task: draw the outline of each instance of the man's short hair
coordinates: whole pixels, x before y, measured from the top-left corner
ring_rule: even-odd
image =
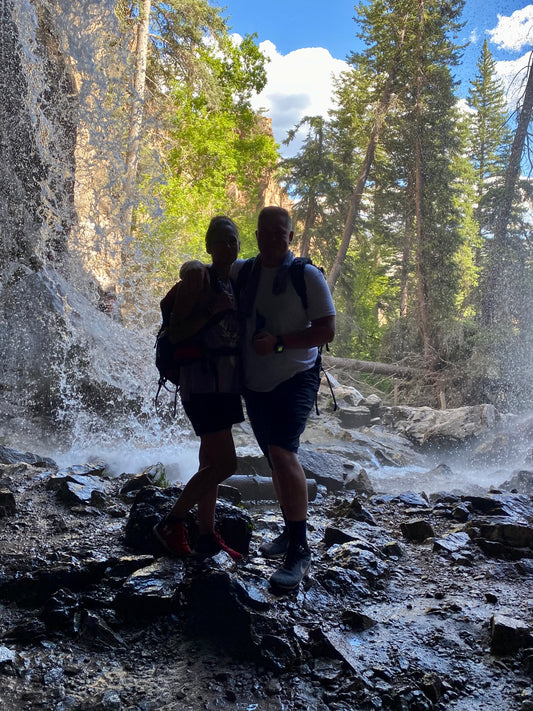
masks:
[[[206,231],[205,242],[206,247],[209,248],[213,239],[220,229],[229,227],[234,231],[238,240],[239,238],[239,234],[237,226],[231,218],[223,215],[218,215],[212,218]]]
[[[286,209],[279,206],[268,206],[263,208],[259,214],[258,219],[258,228],[263,221],[275,216],[281,219],[285,227],[290,231],[292,230],[292,221],[291,217],[289,213]]]

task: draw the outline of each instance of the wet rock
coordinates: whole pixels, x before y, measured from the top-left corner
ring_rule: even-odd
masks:
[[[121,711],[123,707],[119,692],[118,690],[108,689],[99,695],[95,701],[96,703],[92,708],[96,711]]]
[[[495,428],[499,415],[493,405],[485,404],[446,410],[437,410],[427,407],[416,408],[403,406],[390,408],[387,413],[385,421],[407,436],[411,441],[418,445],[425,445],[453,447],[459,443],[478,438]]]
[[[373,582],[385,575],[388,570],[388,564],[383,560],[383,556],[380,551],[374,548],[366,541],[360,539],[333,546],[327,551],[328,558],[332,561],[333,565],[353,570],[357,572],[369,581]]]
[[[159,463],[148,467],[138,474],[128,479],[120,490],[120,494],[123,496],[136,492],[146,486],[151,486],[160,485],[165,481],[166,473],[163,464]]]
[[[375,521],[372,515],[360,502],[356,496],[350,501],[343,501],[336,506],[331,513],[334,518],[339,519],[345,518],[365,522],[371,525],[375,525]]]
[[[429,502],[425,495],[419,494],[415,492],[410,491],[402,493],[393,499],[407,506],[412,507],[417,507],[426,508],[429,506]]]
[[[484,518],[478,516],[465,524],[465,530],[475,543],[488,555],[506,560],[518,560],[522,558],[533,558],[533,526],[520,521],[516,522],[504,517]]]
[[[185,575],[184,564],[181,560],[159,559],[151,565],[139,569],[126,579],[115,597],[115,608],[125,619],[132,622],[146,621],[160,616],[169,615],[179,608],[179,594]]]
[[[158,486],[145,487],[138,492],[131,507],[125,530],[125,544],[137,552],[159,555],[166,553],[161,544],[153,534],[153,527],[165,516],[170,512],[174,501],[183,490],[179,487],[170,487],[162,489]],[[191,515],[187,520],[187,524],[192,523]]]
[[[370,426],[373,415],[372,417],[370,408],[362,405],[353,407],[345,406],[341,406],[339,410],[335,413],[339,420],[342,427],[346,429],[356,429],[360,427]]]
[[[226,480],[226,483],[218,485],[218,496],[220,499],[224,499],[228,501],[232,504],[236,506],[242,503],[243,499],[241,492],[237,487],[229,485]]]
[[[4,516],[9,516],[15,514],[17,510],[16,502],[14,494],[8,489],[4,487],[0,487],[0,518]]]
[[[105,571],[105,578],[109,580],[123,581],[127,577],[143,567],[149,566],[155,562],[153,555],[131,555],[129,556],[123,556],[119,558],[109,560]]]
[[[57,468],[56,462],[52,459],[28,452],[22,452],[18,450],[10,448],[0,444],[0,464],[13,464],[23,462],[38,467],[46,468],[47,467],[55,469]]]
[[[456,553],[466,548],[470,543],[470,536],[465,532],[456,532],[447,535],[442,538],[436,538],[433,543],[433,550],[436,552],[440,552],[450,554]]]
[[[521,648],[527,647],[533,644],[533,637],[530,627],[522,621],[501,615],[493,615],[490,620],[491,638],[491,653],[498,655],[505,656],[514,654]]]
[[[44,639],[47,635],[45,625],[41,620],[34,618],[25,621],[11,627],[2,635],[2,638],[6,640],[12,640],[21,643],[32,643]]]
[[[59,589],[63,588],[73,591],[78,591],[86,588],[100,581],[104,575],[107,564],[105,560],[88,560],[82,563],[77,561],[67,565],[50,564],[14,577],[6,576],[3,580],[0,575],[0,599],[15,601],[22,606],[34,606],[41,605]]]
[[[62,470],[51,476],[48,482],[48,488],[56,491],[59,499],[69,506],[84,505],[94,505],[105,500],[107,481],[100,476],[106,466],[82,465]]]
[[[16,655],[14,651],[3,645],[0,645],[0,672],[3,672],[5,668],[14,664]]]
[[[524,517],[524,519],[533,518],[533,505],[527,496],[516,494],[504,494],[496,492],[486,496],[481,496],[465,495],[461,497],[463,502],[465,502],[473,512],[491,516],[508,516],[512,518]]]
[[[387,557],[395,558],[399,558],[404,557],[405,553],[403,546],[397,541],[389,541],[381,546],[381,550],[383,554]]]
[[[350,609],[347,609],[342,612],[341,618],[343,623],[349,626],[353,631],[363,631],[369,629],[377,624],[376,620],[359,611]]]
[[[338,565],[331,564],[325,569],[320,569],[314,572],[314,576],[324,590],[333,595],[337,596],[342,599],[349,596],[364,599],[370,595],[370,588],[368,579],[355,569],[348,569]]]
[[[346,531],[339,528],[333,527],[328,526],[324,533],[324,546],[326,550],[332,546],[337,544],[341,544],[346,542],[355,540],[355,536]]]
[[[74,619],[79,606],[78,597],[68,589],[60,589],[45,603],[40,616],[48,632],[64,631],[70,633],[74,633]]]
[[[185,609],[186,630],[195,635],[202,634],[215,638],[240,657],[253,657],[268,667],[279,671],[287,669],[301,661],[302,654],[298,640],[290,625],[284,624],[274,616],[262,613],[258,608],[257,588],[251,595],[246,585],[238,576],[218,569],[216,561],[212,561],[207,567],[188,580],[183,590]],[[269,609],[274,598],[265,587],[260,606]]]
[[[353,472],[348,473],[344,484],[344,488],[349,491],[352,491],[363,496],[370,497],[375,495],[375,490],[365,469],[361,468],[357,473]]]
[[[299,451],[299,459],[307,478],[316,480],[317,483],[324,486],[330,491],[339,491],[344,488],[344,483],[347,475],[353,468],[353,463],[349,460],[339,455],[315,451],[306,446],[302,446]]]
[[[125,643],[122,637],[118,634],[103,620],[99,616],[88,610],[82,608],[77,621],[77,628],[80,638],[89,643],[92,647],[105,648],[125,647]]]
[[[408,540],[412,542],[423,542],[429,538],[433,538],[435,534],[432,526],[427,520],[421,519],[411,521],[403,522],[399,525],[403,536]]]
[[[255,476],[271,478],[271,471],[266,458],[262,455],[255,456],[249,455],[239,456],[237,462],[237,474],[247,476]]]
[[[467,503],[463,503],[453,507],[451,513],[451,517],[455,520],[462,523],[466,522],[469,518],[471,513],[471,508]]]
[[[519,493],[531,496],[533,493],[533,471],[527,470],[520,470],[510,478],[504,481],[499,488],[508,491],[516,491]]]

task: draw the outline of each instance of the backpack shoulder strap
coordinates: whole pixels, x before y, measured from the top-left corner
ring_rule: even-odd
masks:
[[[160,306],[162,318],[162,323],[163,327],[168,327],[170,320],[171,313],[175,302],[176,294],[178,287],[178,283],[175,283],[171,289],[167,293],[160,302]]]
[[[307,310],[308,304],[307,293],[305,281],[305,265],[312,265],[311,259],[306,257],[295,257],[290,266],[290,274],[292,283],[301,300],[303,308]]]
[[[251,314],[254,301],[256,295],[259,277],[259,261],[254,257],[245,261],[240,269],[234,284],[234,291],[237,301],[239,314],[245,317]]]

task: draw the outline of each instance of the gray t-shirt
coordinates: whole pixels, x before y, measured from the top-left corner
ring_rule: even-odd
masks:
[[[335,314],[335,309],[329,288],[321,272],[311,265],[306,265],[304,275],[308,304],[307,310],[303,308],[302,301],[289,278],[285,291],[277,295],[272,294],[273,284],[278,268],[262,267],[255,300],[251,315],[246,321],[243,349],[244,381],[249,389],[260,392],[268,392],[295,375],[312,367],[316,360],[318,352],[317,348],[286,349],[280,354],[257,355],[251,344],[254,334],[259,330],[263,329],[276,336],[302,331],[309,326],[311,321]],[[238,259],[232,267],[232,279],[236,277],[244,261]]]

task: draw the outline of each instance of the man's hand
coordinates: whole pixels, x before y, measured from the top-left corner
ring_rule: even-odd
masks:
[[[180,279],[184,282],[185,288],[195,293],[200,292],[204,287],[209,284],[209,272],[207,266],[197,260],[192,260],[194,261],[185,262],[180,269]]]
[[[252,346],[257,354],[262,356],[274,353],[274,347],[277,342],[277,337],[273,335],[266,331],[260,331],[254,338],[252,342]]]

